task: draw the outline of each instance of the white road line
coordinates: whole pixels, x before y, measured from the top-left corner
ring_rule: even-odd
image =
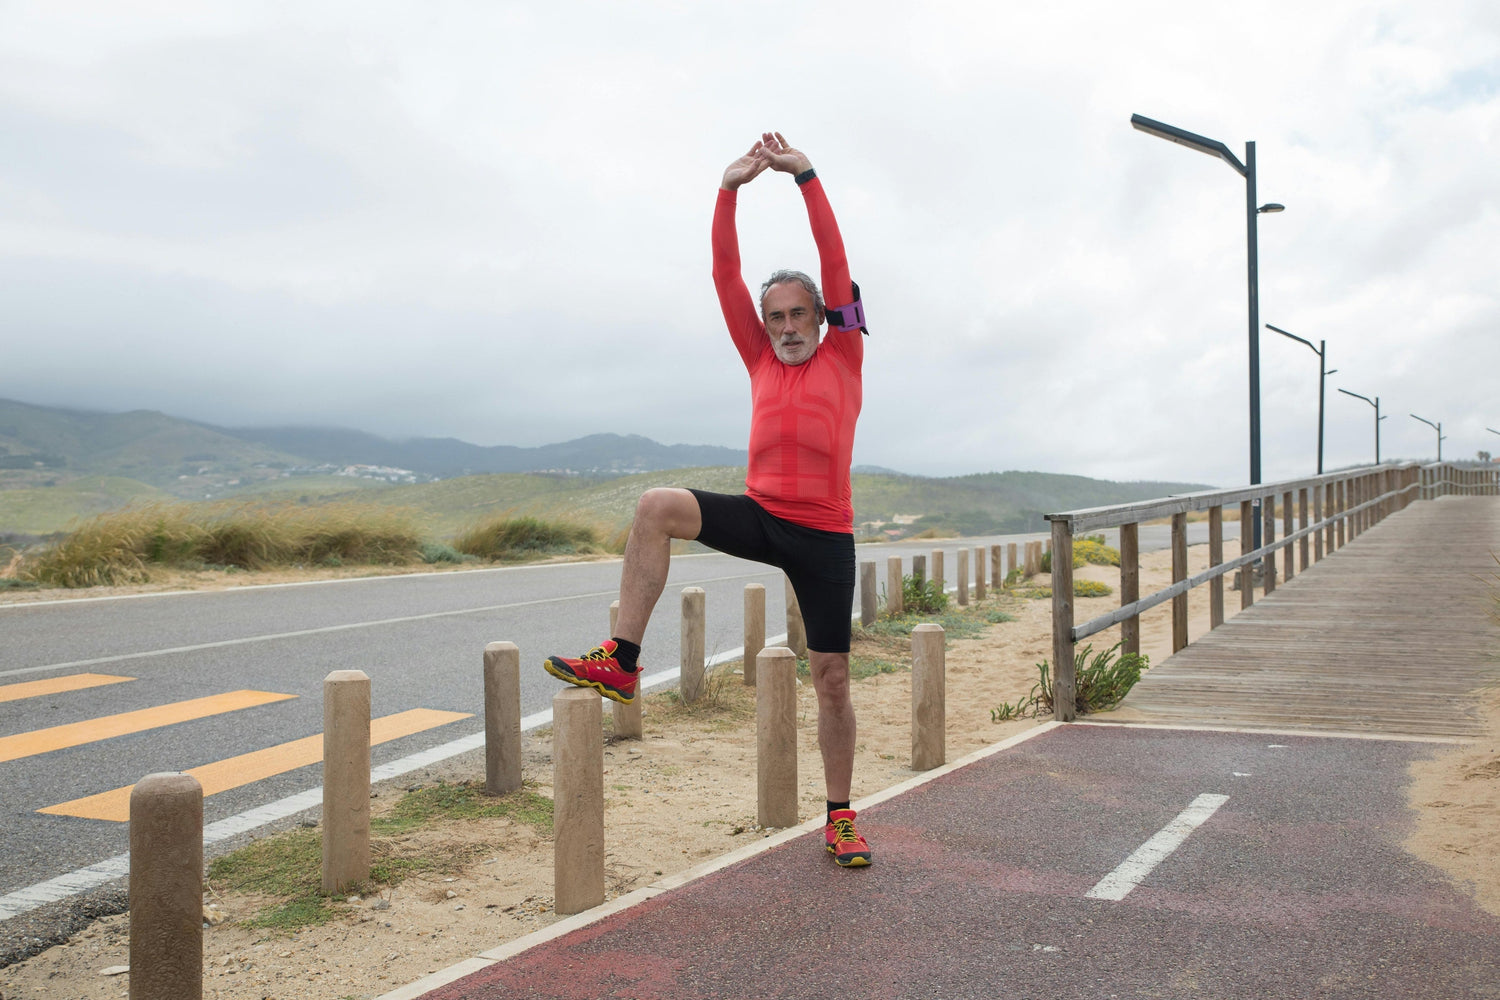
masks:
[[[351,623],[277,633],[258,635],[191,645],[150,650],[0,671],[0,678],[56,670],[75,669],[151,657],[194,652],[249,644],[450,617],[494,612],[583,599],[595,599],[616,594],[616,590],[609,590],[502,604]],[[727,582],[763,574],[755,573],[700,580],[691,584]]]
[[[0,896],[0,921],[26,913],[43,905],[97,888],[129,875],[129,857],[127,853]],[[323,790],[321,785],[207,825],[202,837],[205,845],[216,843],[322,805]],[[373,768],[371,774],[372,783],[390,779],[484,746],[485,734],[481,731]],[[642,677],[640,684],[642,690],[661,686],[677,680],[681,670],[674,668]],[[521,732],[527,732],[552,723],[551,708],[524,717],[521,721]],[[740,658],[744,652],[742,647],[720,653],[705,662],[708,668]],[[785,643],[786,634],[767,638],[767,647]]]
[[[1229,796],[1207,793],[1198,796],[1187,808],[1085,894],[1086,898],[1118,901],[1123,899],[1163,861],[1179,847],[1194,830],[1210,818],[1218,808],[1228,801]]]

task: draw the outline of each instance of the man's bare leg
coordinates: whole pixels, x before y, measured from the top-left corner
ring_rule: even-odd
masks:
[[[810,670],[819,704],[818,727],[819,744],[824,764],[827,799],[831,802],[847,802],[851,796],[852,774],[856,740],[856,720],[849,687],[849,654],[809,651]]]
[[[696,539],[701,530],[701,512],[696,498],[687,489],[658,488],[649,490],[640,498],[626,547],[620,590],[620,603],[615,636],[640,645],[651,614],[665,586],[669,567],[670,547],[672,539]]]

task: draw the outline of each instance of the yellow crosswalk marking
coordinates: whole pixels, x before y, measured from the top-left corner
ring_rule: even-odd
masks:
[[[296,695],[248,690],[242,690],[201,698],[33,731],[0,738],[0,763],[228,712],[290,699]]]
[[[324,737],[320,734],[205,765],[184,772],[198,779],[206,796],[322,761]],[[472,716],[468,713],[450,712],[424,709],[413,709],[371,721],[371,744],[375,745]],[[128,821],[131,785],[37,810],[42,813],[121,822]]]
[[[47,679],[0,686],[0,703],[53,694],[86,689],[101,686],[131,681],[136,678],[92,673],[82,673]]]

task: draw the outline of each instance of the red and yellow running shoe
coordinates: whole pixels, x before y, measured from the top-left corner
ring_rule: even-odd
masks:
[[[551,675],[574,685],[592,688],[606,698],[627,705],[634,701],[638,685],[638,673],[623,670],[615,657],[616,643],[610,639],[578,659],[550,656],[544,662],[544,669]]]
[[[856,830],[854,824],[856,813],[851,809],[837,809],[830,814],[830,820],[825,827],[825,841],[828,852],[832,854],[837,864],[843,867],[865,866],[871,864],[871,851],[866,841]]]

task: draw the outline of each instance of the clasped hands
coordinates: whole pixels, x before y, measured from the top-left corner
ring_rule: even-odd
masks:
[[[749,151],[732,162],[725,170],[721,186],[725,190],[733,191],[752,180],[767,168],[796,175],[811,169],[811,164],[806,155],[791,146],[779,132],[766,132],[752,146]]]

